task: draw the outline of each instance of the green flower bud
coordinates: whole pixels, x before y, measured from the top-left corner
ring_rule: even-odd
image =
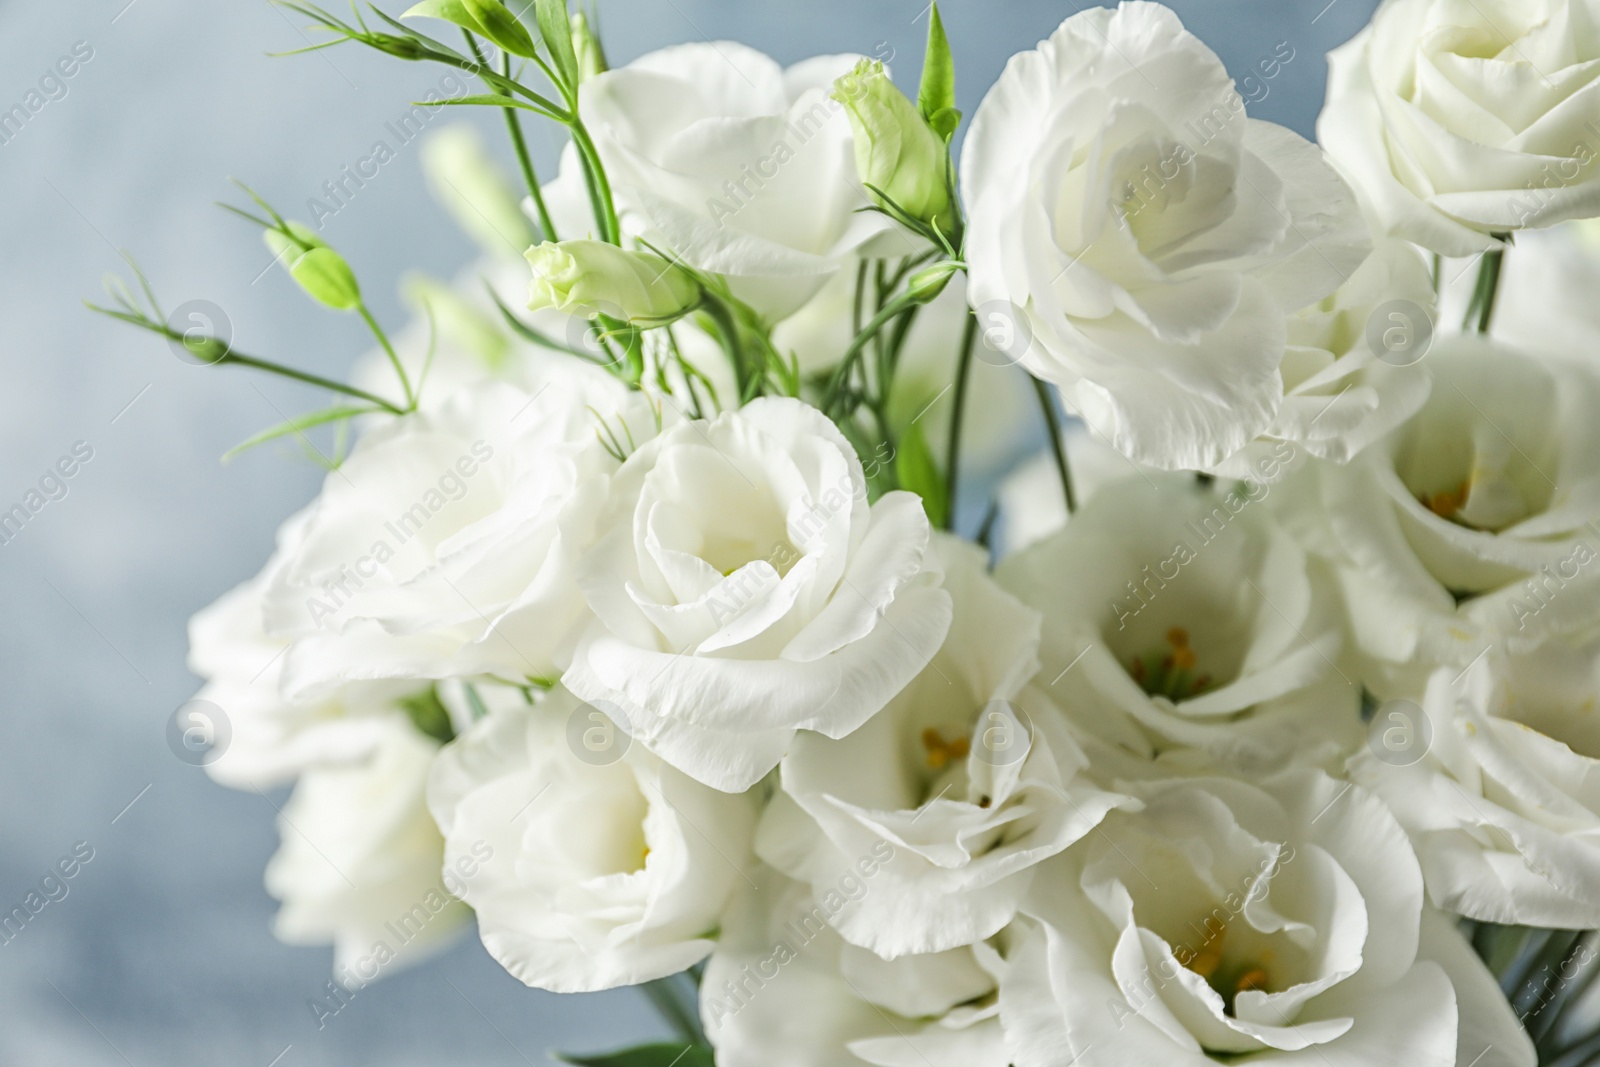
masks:
[[[944,260],[916,272],[907,281],[907,295],[921,304],[930,303],[940,295],[957,272],[962,269],[962,265],[954,260]]]
[[[336,310],[353,310],[361,305],[361,295],[357,279],[346,261],[313,231],[298,222],[285,223],[289,233],[276,229],[265,230],[262,237],[272,254],[285,264],[290,274],[306,293],[323,305]]]
[[[571,16],[572,39],[577,58],[580,81],[587,81],[610,68],[599,38],[582,11],[574,11]]]
[[[364,38],[365,42],[378,50],[395,57],[410,61],[420,60],[427,53],[424,47],[416,38],[404,37],[381,33],[373,33]]]
[[[605,314],[646,325],[661,325],[687,314],[701,302],[700,284],[686,271],[655,254],[625,250],[605,242],[590,240],[571,240],[558,243],[547,242],[529,249],[525,254],[534,272],[528,307],[532,310],[551,308],[571,314]]]
[[[877,197],[885,208],[902,210],[909,217],[951,234],[956,219],[950,196],[947,147],[912,103],[890,80],[881,62],[862,60],[853,71],[835,82],[833,97],[843,104],[852,126],[857,169],[862,181],[883,193]]]

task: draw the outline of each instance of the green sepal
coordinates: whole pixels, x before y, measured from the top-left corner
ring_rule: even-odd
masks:
[[[406,711],[413,724],[421,733],[438,741],[442,744],[451,742],[456,735],[449,713],[438,697],[436,686],[397,701],[401,708]]]

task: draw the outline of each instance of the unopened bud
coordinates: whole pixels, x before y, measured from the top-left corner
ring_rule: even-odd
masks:
[[[557,243],[546,242],[527,251],[526,256],[533,270],[529,309],[552,308],[570,314],[587,314],[618,309],[633,323],[652,325],[665,324],[688,313],[701,303],[700,285],[688,272],[655,254],[629,251],[599,240],[574,240]]]
[[[353,310],[361,304],[361,295],[357,279],[346,261],[310,229],[299,223],[290,221],[286,224],[289,234],[274,228],[264,231],[263,238],[269,250],[284,263],[290,274],[306,293],[323,305],[338,310]]]
[[[835,81],[833,96],[843,105],[852,127],[857,170],[862,181],[882,193],[874,194],[883,206],[903,212],[906,216],[950,234],[954,229],[955,214],[950,195],[947,147],[909,99],[890,80],[881,62],[862,60],[851,73]]]

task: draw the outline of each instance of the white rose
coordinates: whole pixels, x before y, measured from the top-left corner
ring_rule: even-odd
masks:
[[[1094,8],[1067,19],[1051,39],[1013,59],[977,112],[962,155],[963,190],[969,207],[967,250],[973,305],[1020,308],[1024,367],[1061,387],[1070,404],[1126,455],[1165,469],[1210,469],[1269,429],[1283,399],[1287,314],[1329,295],[1368,254],[1366,232],[1352,195],[1314,146],[1284,128],[1244,117],[1244,105],[1219,59],[1160,4],[1124,3],[1115,11]]]
[[[1288,463],[1273,463],[1285,444],[1318,458],[1344,463],[1415,413],[1426,400],[1431,382],[1423,359],[1430,345],[1435,319],[1433,285],[1422,257],[1414,247],[1398,241],[1384,241],[1338,291],[1293,315],[1288,322],[1289,344],[1281,369],[1285,394],[1282,406],[1264,435],[1216,467],[1213,472],[1220,477],[1271,482],[1288,471]]]
[[[1465,665],[1493,643],[1528,649],[1551,634],[1572,633],[1600,622],[1600,495],[1600,429],[1592,415],[1600,406],[1600,371],[1572,362],[1541,360],[1473,335],[1447,338],[1427,357],[1434,381],[1431,397],[1417,415],[1346,467],[1315,463],[1283,512],[1313,548],[1336,562],[1367,684],[1383,694],[1415,692],[1435,665]]]
[[[320,697],[294,701],[283,696],[280,685],[286,641],[268,637],[263,630],[264,576],[259,576],[237,587],[190,619],[188,668],[206,681],[195,697],[220,709],[226,725],[212,722],[213,751],[204,766],[214,779],[236,789],[268,789],[285,783],[313,764],[350,762],[367,758],[390,731],[388,720],[397,710],[396,700],[416,692],[415,682],[359,682],[341,686]],[[298,543],[308,514],[303,512],[285,524],[279,536],[287,549]]]
[[[1442,909],[1483,921],[1509,925],[1587,929],[1600,926],[1600,799],[1591,783],[1600,779],[1600,734],[1594,717],[1595,694],[1600,684],[1600,647],[1552,641],[1526,656],[1505,657],[1492,652],[1463,673],[1446,666],[1432,676],[1420,706],[1400,701],[1379,708],[1374,726],[1375,745],[1352,760],[1352,774],[1384,799],[1413,837],[1431,899]]]
[[[596,617],[582,638],[562,682],[583,699],[600,704],[662,758],[699,781],[730,792],[747,789],[777,765],[798,729],[841,737],[860,726],[920,671],[937,651],[949,626],[950,608],[935,558],[927,552],[930,530],[919,497],[895,491],[868,505],[862,466],[850,444],[826,416],[795,399],[763,398],[709,422],[688,422],[668,430],[633,454],[616,475],[598,543],[580,562],[576,577]]]
[[[446,864],[460,863],[483,841],[492,853],[467,883],[462,897],[475,909],[484,946],[510,973],[528,985],[560,992],[590,991],[644,982],[683,970],[709,954],[724,906],[736,883],[744,881],[755,817],[753,797],[723,794],[688,780],[621,735],[602,715],[559,687],[534,705],[494,712],[445,748],[437,760],[428,788],[429,804],[446,837]],[[603,732],[604,744],[585,744],[585,733]]]
[[[630,398],[620,384],[587,378],[557,378],[533,395],[500,383],[460,392],[436,412],[419,413],[372,430],[326,482],[297,546],[283,555],[269,577],[266,599],[266,632],[294,642],[284,659],[284,690],[291,697],[320,693],[348,680],[494,674],[509,680],[554,677],[584,617],[583,601],[571,577],[577,554],[586,547],[616,459],[611,452],[654,432],[654,419],[638,395]]]
[[[1327,103],[1318,124],[1318,137],[1360,194],[1378,229],[1449,256],[1466,256],[1499,244],[1491,235],[1600,215],[1600,127],[1600,42],[1593,33],[1594,7],[1590,0],[1386,0],[1365,30],[1331,54]]]
[[[1154,484],[1132,476],[1100,489],[1059,533],[1001,562],[996,575],[1003,586],[1044,615],[1040,686],[1117,764],[1096,769],[1138,777],[1150,773],[1136,762],[1154,759],[1195,769],[1220,764],[1239,774],[1281,766],[1284,761],[1337,765],[1361,741],[1360,689],[1339,665],[1342,642],[1336,590],[1326,572],[1277,524],[1264,501],[1276,489],[1254,484],[1214,493],[1168,478]]]
[[[982,549],[945,535],[936,541],[955,611],[946,643],[924,671],[861,728],[840,741],[809,733],[798,737],[781,764],[781,785],[761,821],[756,850],[768,864],[809,883],[819,898],[885,840],[894,847],[862,897],[833,917],[832,926],[847,940],[889,958],[954,949],[989,937],[1011,920],[1038,863],[1081,839],[1121,799],[1077,775],[1087,762],[1048,700],[1024,688],[1037,670],[1038,615],[1004,592],[988,576]]]
[[[739,43],[720,41],[680,45],[652,53],[582,84],[579,107],[611,179],[626,228],[653,236],[696,268],[730,276],[736,294],[773,319],[796,309],[842,264],[876,237],[888,242],[886,254],[901,255],[920,251],[882,215],[857,210],[869,204],[857,178],[851,127],[841,104],[829,97],[835,79],[849,73],[861,57],[846,55],[817,57],[784,69],[772,59]],[[564,170],[576,170],[570,154]]]
[[[998,1022],[994,980],[986,967],[993,955],[981,947],[885,960],[841,940],[830,925],[833,905],[812,899],[805,886],[765,870],[758,874],[755,888],[743,887],[725,918],[724,930],[701,983],[701,1017],[720,1067],[836,1067],[866,1063],[884,1067],[1006,1067],[1008,1062]],[[848,879],[834,894],[874,893],[873,874]]]
[[[1494,979],[1446,919],[1424,908],[1422,880],[1405,834],[1381,802],[1360,789],[1308,770],[1276,777],[1256,786],[1224,778],[1153,784],[1140,791],[1148,804],[1141,813],[1112,813],[1093,838],[1051,862],[1050,877],[1038,879],[1024,910],[1035,918],[1012,933],[1000,985],[1001,1020],[1015,1067],[1190,1067],[1237,1060],[1309,1067],[1365,1067],[1378,1063],[1438,1067],[1533,1067],[1535,1054]]]
[[[336,978],[347,990],[360,987],[399,966],[414,963],[447,944],[471,914],[456,898],[464,883],[443,873],[444,843],[425,803],[425,785],[439,744],[418,732],[402,713],[385,718],[383,736],[365,761],[311,767],[302,775],[278,820],[282,845],[266,867],[266,889],[283,903],[274,924],[277,937],[294,944],[334,944]]]

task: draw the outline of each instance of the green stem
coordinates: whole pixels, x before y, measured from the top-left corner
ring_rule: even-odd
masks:
[[[406,399],[407,411],[414,411],[416,407],[416,398],[408,376],[395,350],[384,332],[363,302],[357,305],[358,311],[386,353],[401,382]]]
[[[978,321],[976,314],[969,311],[960,347],[954,382],[953,406],[947,444],[946,475],[946,529],[953,529],[955,519],[958,485],[960,448],[968,378],[976,341]]]
[[[702,308],[713,321],[722,337],[722,343],[735,372],[737,387],[741,404],[753,398],[753,390],[759,386],[759,374],[756,369],[748,365],[748,357],[736,316],[719,298],[707,292]]]
[[[671,1025],[681,1039],[687,1043],[703,1045],[706,1040],[698,1019],[691,1010],[677,987],[676,975],[643,983],[641,987],[663,1019]]]
[[[1484,253],[1481,259],[1473,293],[1463,323],[1463,330],[1474,330],[1481,335],[1489,332],[1496,303],[1506,247],[1502,245]],[[1503,241],[1510,237],[1505,234],[1497,234],[1497,238]]]
[[[542,192],[526,143],[516,109],[507,107],[503,111],[509,134],[526,184],[537,213],[543,240],[553,242],[560,241],[548,211]],[[508,53],[502,56],[502,75],[510,79],[510,58]]]
[[[585,178],[602,240],[615,245],[620,245],[620,226],[610,185],[596,148],[581,120],[574,111],[569,126],[574,142],[578,149],[584,166]]]
[[[1066,509],[1069,515],[1076,511],[1076,500],[1073,483],[1061,431],[1060,420],[1048,385],[1042,379],[1032,378],[1050,438],[1053,453],[1062,485]]]
[[[361,399],[375,404],[395,415],[406,415],[408,411],[376,395],[352,386],[278,364],[237,353],[230,348],[226,354],[212,365],[234,364],[250,367]],[[182,335],[168,334],[175,340],[182,341]]]
[[[830,413],[834,412],[857,359],[864,349],[883,328],[908,309],[920,305],[923,301],[917,296],[908,291],[901,293],[886,303],[857,335],[839,362],[829,380],[824,397],[823,410]]]

